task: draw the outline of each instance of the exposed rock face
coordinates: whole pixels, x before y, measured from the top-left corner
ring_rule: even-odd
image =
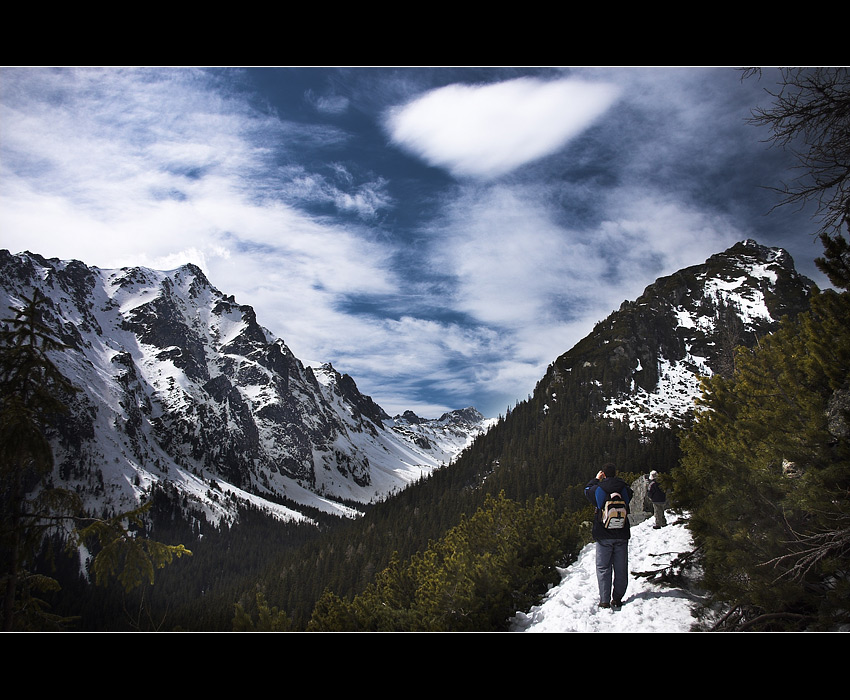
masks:
[[[807,310],[814,283],[796,272],[791,256],[782,249],[764,247],[748,239],[698,265],[659,279],[647,287],[639,299],[625,302],[586,337],[554,363],[538,386],[552,402],[569,394],[582,396],[575,410],[621,418],[650,427],[673,424],[693,410],[694,398],[700,395],[699,377],[731,372],[735,346],[752,346],[757,339],[775,330],[781,317]]]
[[[630,512],[629,519],[632,524],[636,524],[645,520],[654,513],[653,507],[648,495],[649,480],[645,474],[635,480],[630,484],[633,494],[629,507]]]
[[[215,289],[197,266],[187,265],[167,273],[141,268],[103,270],[31,254],[13,255],[0,250],[0,304],[4,317],[37,289],[44,297],[44,321],[70,349],[54,358],[61,370],[81,391],[74,398],[70,416],[55,428],[54,440],[58,479],[86,496],[91,508],[126,509],[145,497],[153,483],[169,483],[186,499],[217,517],[233,509],[227,499],[248,501],[268,507],[285,516],[297,517],[300,504],[340,514],[352,514],[349,503],[370,502],[400,488],[447,462],[466,443],[454,436],[444,441],[434,432],[428,441],[412,441],[409,435],[391,429],[388,415],[369,397],[360,393],[353,379],[328,366],[305,367],[283,342],[258,324],[254,310]]]

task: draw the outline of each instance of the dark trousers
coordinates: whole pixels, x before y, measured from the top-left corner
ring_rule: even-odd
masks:
[[[613,600],[621,601],[625,595],[628,583],[628,539],[605,539],[596,542],[596,568],[600,602],[606,604]]]

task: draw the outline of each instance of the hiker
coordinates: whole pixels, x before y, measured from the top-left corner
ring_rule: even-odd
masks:
[[[599,594],[599,607],[617,609],[621,607],[628,583],[628,548],[630,533],[628,517],[628,504],[632,496],[631,490],[625,482],[616,475],[616,466],[608,462],[585,487],[585,496],[596,507],[592,531],[596,546],[596,563]],[[606,511],[612,510],[611,505],[616,506],[614,500],[619,500],[619,509],[614,508],[610,518],[606,518]]]
[[[657,482],[658,472],[653,469],[649,475],[650,482],[647,493],[649,498],[653,505],[655,520],[655,524],[652,529],[659,529],[667,525],[665,514],[665,510],[667,506],[667,498],[665,493]]]

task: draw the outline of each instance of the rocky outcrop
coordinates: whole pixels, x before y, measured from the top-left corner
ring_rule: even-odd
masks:
[[[699,377],[731,372],[737,346],[750,346],[777,328],[781,318],[807,310],[814,283],[796,272],[791,256],[782,249],[765,247],[749,239],[709,258],[706,262],[655,280],[635,301],[628,301],[594,328],[590,334],[552,364],[537,390],[553,400],[574,400],[576,412],[620,418],[650,427],[674,424],[692,412],[694,398],[700,394]]]
[[[633,495],[629,505],[630,512],[629,517],[630,523],[634,525],[644,521],[653,514],[653,507],[648,495],[648,490],[649,484],[648,475],[642,475],[633,481],[630,485]]]

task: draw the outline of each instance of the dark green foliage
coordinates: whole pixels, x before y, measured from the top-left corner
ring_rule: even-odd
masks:
[[[751,352],[739,350],[732,377],[715,377],[705,385],[704,412],[684,442],[684,463],[675,476],[677,502],[692,511],[691,529],[702,550],[706,585],[728,612],[716,624],[717,629],[756,630],[830,629],[849,621],[850,587],[847,574],[850,551],[850,445],[850,300],[850,249],[845,232],[850,224],[848,189],[850,176],[850,73],[846,67],[779,68],[780,79],[771,106],[754,110],[753,124],[769,127],[773,144],[790,151],[798,158],[801,176],[776,190],[783,196],[780,205],[814,203],[820,224],[816,232],[825,249],[817,265],[843,293],[815,294],[810,312],[795,320],[787,319],[780,330]]]
[[[562,517],[588,518],[583,487],[604,462],[614,460],[627,472],[670,471],[678,461],[679,454],[676,435],[668,429],[646,435],[619,422],[602,421],[571,412],[568,401],[544,409],[544,403],[534,398],[519,404],[486,435],[478,440],[453,463],[387,501],[374,506],[358,521],[343,522],[302,547],[283,553],[259,584],[269,600],[287,611],[298,626],[331,616],[350,623],[350,603],[371,585],[379,585],[374,576],[415,559],[432,546],[428,560],[416,559],[421,567],[434,564],[447,554],[435,548],[451,529],[469,521],[488,502],[505,498],[518,503],[531,503],[544,496],[553,506],[550,528]],[[494,615],[504,624],[497,594],[490,596]],[[570,552],[567,542],[561,542],[566,557]],[[390,577],[402,591],[397,577]],[[393,622],[401,626],[401,614]],[[313,611],[316,604],[323,615]]]
[[[286,632],[295,630],[285,611],[281,611],[276,607],[270,607],[261,591],[256,597],[257,618],[256,622],[241,604],[236,604],[233,625],[233,631],[240,632]]]
[[[52,450],[44,431],[45,421],[67,410],[63,399],[74,390],[49,358],[47,352],[65,349],[40,321],[39,299],[34,297],[12,318],[5,319],[0,339],[0,519],[0,553],[2,565],[3,630],[28,629],[44,624],[53,625],[61,621],[48,613],[40,595],[55,588],[55,582],[32,571],[33,558],[45,534],[57,524],[54,519],[72,514],[80,505],[74,494],[60,489],[38,488],[51,474],[53,466]]]
[[[820,239],[824,246],[825,254],[816,260],[817,267],[828,276],[832,284],[839,288],[850,289],[850,242],[840,234],[831,236],[822,233]],[[845,220],[845,227],[850,234],[850,213]]]
[[[509,617],[517,611],[529,608],[547,588],[558,581],[555,563],[576,550],[580,542],[577,523],[560,515],[551,498],[540,498],[524,508],[500,494],[497,498],[487,497],[482,507],[470,519],[464,518],[442,538],[402,565],[396,554],[361,594],[348,602],[327,591],[314,611],[308,630],[323,631],[502,631]]]
[[[704,551],[705,583],[717,600],[737,611],[726,623],[753,628],[752,619],[766,620],[769,629],[826,626],[849,621],[850,600],[847,580],[850,548],[850,449],[848,424],[850,399],[850,294],[828,292],[814,296],[811,312],[784,323],[779,331],[752,350],[739,349],[733,378],[715,377],[705,383],[704,411],[683,441],[684,461],[675,475],[676,504],[691,511],[691,530]]]

